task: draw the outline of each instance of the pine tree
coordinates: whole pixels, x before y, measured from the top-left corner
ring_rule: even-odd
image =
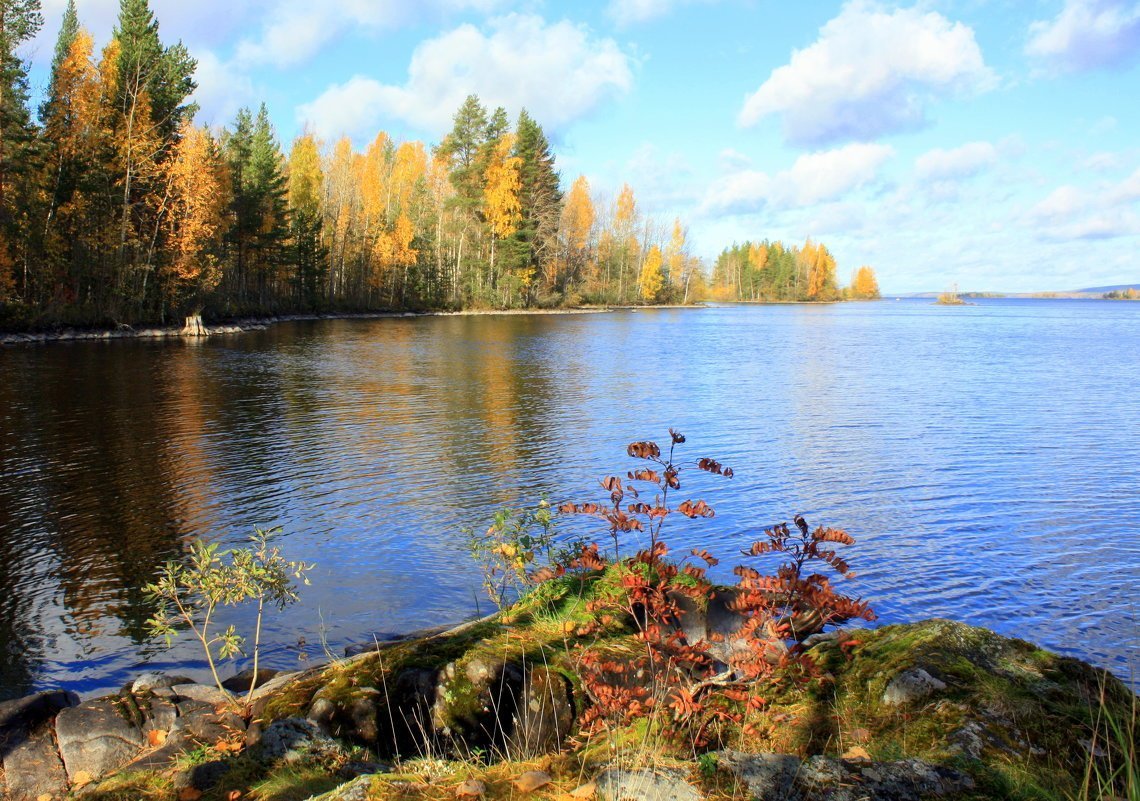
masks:
[[[35,132],[28,106],[28,85],[27,68],[18,52],[20,46],[34,38],[42,25],[39,0],[3,0],[0,4],[0,302],[12,295],[19,284],[19,293],[27,300],[29,293],[27,238],[27,215],[32,197],[32,185],[35,172]]]
[[[480,210],[483,193],[483,171],[480,164],[480,157],[485,151],[485,146],[488,141],[488,119],[484,108],[475,94],[468,96],[455,115],[452,130],[439,146],[438,151],[448,161],[450,180],[456,191],[457,199],[466,210],[476,212]]]

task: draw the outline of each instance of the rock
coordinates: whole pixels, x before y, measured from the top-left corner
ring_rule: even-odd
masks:
[[[440,675],[431,712],[431,724],[436,732],[460,750],[503,747],[519,714],[518,704],[525,678],[524,670],[516,663],[497,656],[477,653],[457,662],[447,665]]]
[[[487,788],[484,782],[477,780],[468,780],[461,783],[456,789],[455,795],[460,798],[474,798],[482,796],[486,793]]]
[[[320,758],[338,756],[342,751],[340,745],[327,735],[320,731],[319,727],[311,721],[301,718],[288,718],[271,723],[262,733],[259,745],[260,755],[264,761],[272,763],[280,761],[295,762],[308,758]]]
[[[328,695],[328,690],[324,687],[315,694],[305,717],[316,724],[324,733],[337,737],[345,738],[374,747],[380,739],[380,722],[378,718],[378,711],[383,701],[380,691],[372,687],[357,687],[350,692],[347,698],[340,698],[335,701]]]
[[[891,706],[896,706],[913,703],[923,700],[936,692],[946,689],[947,685],[921,668],[915,668],[901,673],[893,678],[888,684],[882,696],[882,703]]]
[[[515,758],[526,758],[558,750],[570,732],[576,717],[575,705],[573,701],[571,684],[564,675],[545,667],[535,667],[530,670],[524,679],[511,724],[511,730],[507,740],[507,752]]]
[[[352,761],[346,763],[337,770],[337,776],[343,779],[348,780],[353,779],[359,776],[370,775],[390,771],[391,767],[383,763],[366,761]]]
[[[824,756],[815,756],[801,762],[797,757],[780,754],[749,754],[732,751],[717,752],[718,768],[726,770],[745,783],[756,801],[918,801],[946,796],[957,796],[974,789],[974,782],[969,776],[953,769],[914,759],[891,762],[872,762],[868,759],[842,760]]]
[[[179,709],[173,699],[173,693],[170,696],[155,694],[148,697],[136,697],[135,700],[143,719],[142,729],[151,745],[162,745],[152,742],[152,732],[161,732],[166,735],[175,727],[180,713]]]
[[[208,703],[191,700],[183,700],[178,704],[179,716],[170,736],[190,741],[194,744],[212,745],[245,732],[245,722],[239,715],[225,707],[220,708]]]
[[[759,801],[791,801],[800,797],[792,790],[801,764],[800,760],[796,757],[784,754],[750,754],[734,751],[721,751],[716,754],[718,768],[726,770],[745,783],[753,797]]]
[[[967,775],[956,770],[915,759],[859,765],[817,755],[804,762],[799,781],[809,799],[826,797],[830,801],[858,801],[869,798],[879,801],[919,801],[947,796],[959,796],[974,789],[974,781]]]
[[[372,781],[371,776],[361,776],[329,792],[313,797],[308,801],[369,801]]]
[[[258,687],[254,690],[253,699],[256,700],[264,698],[278,691],[303,674],[302,672],[296,671],[279,673],[274,678],[263,684],[259,683]]]
[[[203,793],[215,787],[230,770],[231,764],[221,761],[211,761],[193,766],[186,770],[175,775],[172,782],[173,789],[180,791],[186,788],[191,788]]]
[[[5,739],[13,732],[34,729],[51,720],[62,710],[78,704],[80,699],[74,693],[59,691],[48,691],[0,703],[0,748],[5,744]]]
[[[128,763],[146,744],[146,740],[125,702],[116,695],[93,700],[62,710],[56,718],[55,724],[56,740],[68,776],[74,783],[76,775],[82,772],[94,777],[101,777]]]
[[[569,795],[574,798],[579,799],[589,799],[594,797],[597,792],[597,783],[592,781],[584,784],[571,791]]]
[[[179,675],[172,675],[159,671],[157,672],[149,672],[141,674],[128,684],[126,689],[133,694],[141,694],[159,689],[169,688],[179,685],[192,684],[193,680],[187,677]]]
[[[551,783],[552,777],[544,771],[532,770],[523,773],[512,782],[515,787],[522,793],[530,793]]]
[[[255,672],[252,668],[241,672],[223,681],[221,686],[226,690],[235,694],[245,694],[249,692],[251,686],[260,687],[276,677],[281,671],[269,669],[260,669]]]
[[[0,704],[0,754],[6,791],[3,797],[12,801],[37,801],[42,798],[63,798],[67,789],[67,778],[63,764],[56,749],[53,734],[53,720],[60,711],[79,702],[75,694],[56,691],[38,694]]]
[[[214,686],[194,683],[173,685],[170,689],[180,698],[186,698],[212,705],[229,705],[235,702],[233,697]]]
[[[672,771],[642,769],[638,770],[607,769],[596,780],[597,795],[605,801],[700,801],[700,796],[695,788],[686,781],[683,775]]]

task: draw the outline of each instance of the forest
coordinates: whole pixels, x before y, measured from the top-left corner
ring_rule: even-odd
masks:
[[[538,307],[688,302],[710,296],[701,262],[690,252],[687,230],[679,219],[664,223],[642,213],[628,183],[610,201],[594,196],[585,175],[564,183],[544,128],[523,109],[512,123],[503,107],[489,111],[474,94],[455,112],[452,130],[435,146],[396,140],[381,131],[361,153],[347,137],[328,144],[305,132],[283,149],[266,108],[244,109],[221,131],[194,124],[195,61],[183,44],[164,45],[149,0],[121,0],[118,20],[108,44],[98,54],[71,1],[63,17],[44,100],[32,115],[27,65],[17,53],[43,26],[39,0],[3,3],[0,44],[0,329],[173,323],[196,313],[215,319],[303,312]],[[834,259],[822,244],[791,248],[765,242],[726,250],[717,263],[712,298],[730,300],[837,299]]]
[[[720,301],[792,302],[825,302],[841,300],[876,300],[881,296],[873,268],[863,265],[855,271],[848,286],[841,289],[837,282],[836,261],[826,246],[809,239],[800,247],[786,245],[780,241],[744,242],[725,249],[718,257],[712,272],[709,298]]]

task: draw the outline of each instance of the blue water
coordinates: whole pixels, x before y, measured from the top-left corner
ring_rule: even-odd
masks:
[[[819,306],[745,306],[572,315],[493,315],[294,323],[199,343],[108,342],[7,348],[0,360],[0,697],[54,685],[89,693],[116,687],[141,669],[184,664],[202,675],[190,642],[168,650],[145,640],[143,622],[151,611],[139,588],[194,535],[238,545],[253,527],[283,526],[282,546],[289,557],[317,563],[302,600],[268,627],[269,660],[279,668],[308,664],[376,632],[398,632],[455,620],[489,608],[464,545],[464,527],[483,529],[497,506],[538,500],[600,500],[598,477],[630,469],[624,446],[633,439],[666,438],[670,425],[686,433],[685,457],[713,456],[737,471],[731,481],[698,474],[683,489],[717,508],[715,520],[670,523],[665,536],[675,550],[704,546],[723,558],[723,577],[762,528],[801,512],[812,522],[847,528],[858,541],[848,554],[858,577],[842,589],[870,600],[884,622],[949,616],[1087,659],[1128,679],[1140,661],[1140,629],[1135,601],[1140,560],[1140,303],[993,299],[960,308],[913,300]]]

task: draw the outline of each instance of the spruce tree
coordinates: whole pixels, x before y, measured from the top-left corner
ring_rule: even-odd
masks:
[[[288,231],[286,201],[286,180],[283,167],[284,158],[266,107],[263,103],[255,118],[248,109],[239,110],[233,131],[228,133],[224,141],[225,155],[230,167],[233,190],[233,227],[228,238],[231,243],[238,274],[236,278],[240,302],[246,303],[250,282],[257,284],[259,304],[265,305],[274,279],[284,260]]]
[[[516,139],[514,155],[520,158],[520,186],[521,220],[510,242],[512,266],[516,268],[532,267],[541,272],[543,265],[557,256],[557,236],[562,204],[559,175],[554,166],[555,162],[549,143],[540,125],[524,109],[520,112],[516,127]]]
[[[126,114],[137,101],[138,93],[145,89],[151,104],[151,121],[158,126],[164,138],[171,139],[185,120],[193,116],[195,108],[185,102],[196,88],[193,76],[196,63],[182,43],[164,49],[159,36],[159,26],[147,0],[120,0],[120,13],[114,34],[121,48],[119,58],[121,105]]]

